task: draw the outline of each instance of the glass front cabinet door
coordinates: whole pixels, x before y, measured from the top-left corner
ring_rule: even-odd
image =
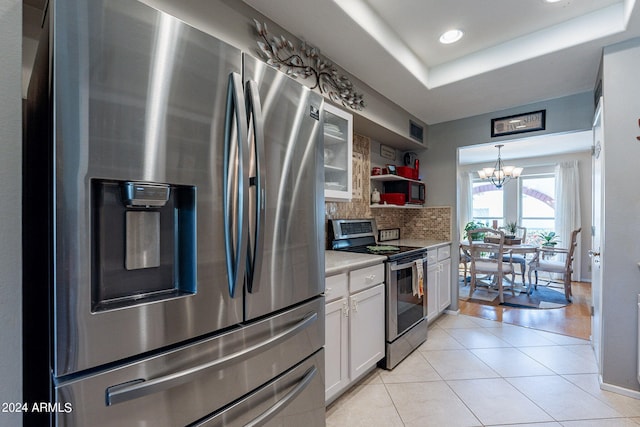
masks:
[[[353,116],[349,113],[325,102],[324,129],[324,168],[325,178],[324,191],[326,200],[350,200],[352,196],[352,149],[353,127]]]

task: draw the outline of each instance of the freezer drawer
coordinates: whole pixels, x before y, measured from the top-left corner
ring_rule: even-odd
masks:
[[[235,403],[213,415],[193,424],[194,427],[253,426],[296,427],[303,426],[308,427],[325,426],[324,385],[324,348],[293,369],[277,378]]]
[[[198,421],[239,399],[285,372],[319,350],[324,345],[324,297],[319,297],[300,306],[220,335],[134,362],[84,377],[58,380],[55,389],[56,402],[62,407],[72,406],[71,412],[57,414],[57,426],[122,426],[126,425],[181,426]],[[324,405],[323,386],[317,405]],[[318,369],[324,368],[321,362]]]

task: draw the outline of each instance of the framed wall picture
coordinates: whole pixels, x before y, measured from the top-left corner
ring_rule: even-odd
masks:
[[[380,144],[380,153],[381,157],[391,160],[395,160],[396,156],[396,151],[394,148],[384,145]]]
[[[545,129],[546,114],[546,110],[540,110],[528,113],[491,119],[491,137],[495,137],[520,133],[536,131]]]

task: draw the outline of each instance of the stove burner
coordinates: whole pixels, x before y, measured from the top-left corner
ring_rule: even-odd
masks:
[[[391,260],[403,257],[407,255],[417,255],[417,257],[422,257],[425,250],[424,248],[407,246],[395,246],[396,250],[373,249],[371,248],[384,247],[388,247],[388,245],[370,245],[366,246],[352,246],[341,248],[335,248],[338,250],[355,253],[379,255],[386,256]]]
[[[386,245],[378,244],[375,238],[376,232],[375,221],[372,219],[368,220],[334,220],[330,221],[332,237],[332,249],[364,254],[371,254],[387,256],[389,260],[400,259],[411,257],[419,258],[424,256],[425,249],[420,247],[405,246],[388,244]]]

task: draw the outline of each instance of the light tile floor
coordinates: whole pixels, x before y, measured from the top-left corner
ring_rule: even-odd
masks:
[[[524,426],[611,427],[640,425],[640,400],[601,390],[598,384],[597,369],[589,341],[463,315],[443,315],[430,327],[427,341],[392,371],[377,369],[327,408],[326,421],[328,427],[452,426]]]

